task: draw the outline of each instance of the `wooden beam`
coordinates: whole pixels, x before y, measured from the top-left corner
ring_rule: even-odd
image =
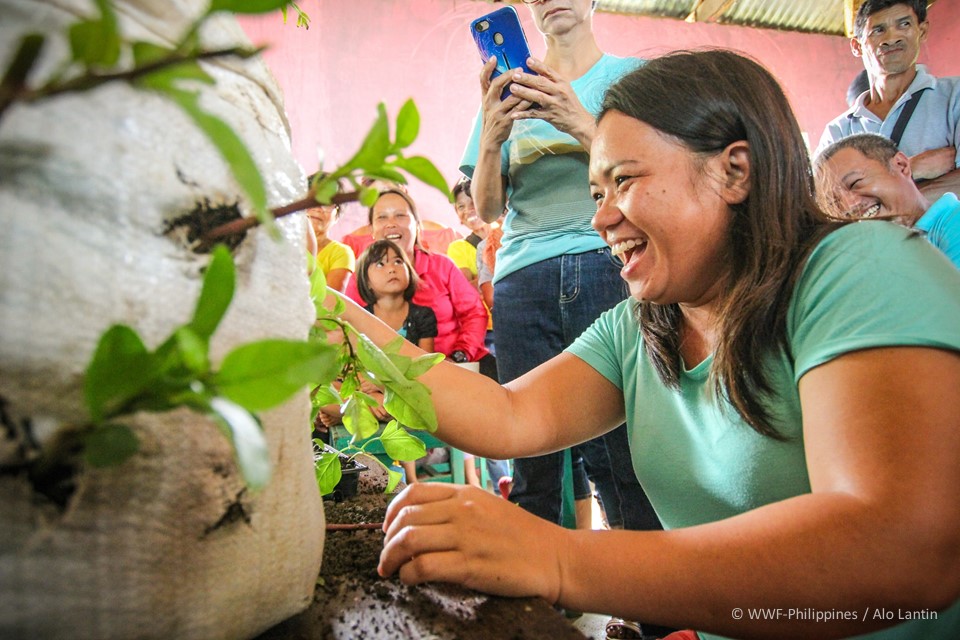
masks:
[[[719,17],[732,6],[736,0],[697,0],[697,1],[690,13],[685,20],[688,22],[716,22]]]

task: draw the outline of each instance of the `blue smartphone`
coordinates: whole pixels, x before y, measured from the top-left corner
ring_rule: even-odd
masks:
[[[514,68],[521,68],[525,73],[535,74],[528,67],[526,62],[530,55],[529,47],[516,10],[511,6],[506,6],[472,21],[470,26],[471,32],[484,64],[492,55],[497,57],[497,65],[491,77],[494,78]],[[510,95],[509,89],[504,89],[501,95],[501,100]]]

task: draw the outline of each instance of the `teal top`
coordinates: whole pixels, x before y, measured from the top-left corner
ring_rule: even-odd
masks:
[[[870,347],[909,345],[960,350],[960,273],[915,232],[892,223],[873,221],[850,224],[830,234],[812,252],[794,291],[786,323],[791,358],[783,352],[768,356],[769,379],[778,402],[769,408],[787,441],[777,441],[752,430],[728,403],[719,404],[708,378],[712,357],[682,373],[679,391],[664,386],[647,357],[634,313],[635,301],[630,298],[604,314],[568,349],[623,391],[634,470],[666,528],[686,527],[724,519],[773,502],[810,492],[804,449],[798,381],[807,371],[846,353]],[[960,602],[934,620],[918,620],[866,637],[880,639],[960,638]]]
[[[949,258],[956,267],[960,269],[960,202],[954,193],[946,193],[937,200],[913,226],[924,232],[929,241]]]
[[[577,140],[543,120],[531,119],[514,122],[510,136],[501,147],[501,173],[507,176],[508,211],[503,226],[503,237],[497,255],[494,283],[513,272],[540,261],[562,255],[580,253],[605,247],[605,243],[589,224],[597,208],[590,196],[588,177],[589,156]],[[581,103],[591,114],[598,115],[605,90],[615,81],[642,63],[639,59],[617,57],[605,54],[582,76],[572,81],[571,85]],[[460,163],[460,170],[471,178],[477,162],[483,113],[477,113],[472,133]]]

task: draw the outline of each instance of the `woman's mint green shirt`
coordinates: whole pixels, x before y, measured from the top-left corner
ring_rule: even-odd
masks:
[[[686,527],[727,518],[761,506],[811,491],[805,462],[798,381],[807,371],[846,353],[872,347],[905,345],[960,350],[960,272],[919,234],[891,223],[872,221],[847,225],[829,235],[813,250],[796,286],[786,322],[790,354],[781,353],[768,357],[769,377],[777,402],[767,403],[786,442],[762,436],[750,428],[727,402],[717,403],[708,375],[712,357],[682,374],[679,391],[664,386],[645,354],[631,298],[605,313],[568,349],[623,391],[633,465],[639,479],[666,528]],[[960,639],[960,606],[959,602],[934,621],[914,621],[867,638]]]

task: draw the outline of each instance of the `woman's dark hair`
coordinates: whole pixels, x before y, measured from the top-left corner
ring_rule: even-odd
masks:
[[[731,142],[746,141],[749,147],[750,191],[745,201],[732,207],[729,243],[730,276],[721,297],[719,338],[710,373],[719,398],[727,399],[750,426],[763,435],[781,437],[762,398],[772,393],[764,363],[771,352],[782,348],[789,354],[786,336],[786,315],[797,276],[812,246],[834,228],[816,204],[807,150],[787,99],[772,75],[756,62],[725,50],[680,52],[649,61],[614,84],[605,96],[599,118],[614,110],[644,122],[705,159],[723,151]],[[682,317],[678,304],[658,304],[640,301],[636,311],[647,353],[664,383],[679,389],[682,366],[680,347]]]
[[[385,258],[389,249],[393,250],[403,261],[407,269],[409,277],[409,283],[403,294],[404,300],[411,301],[417,289],[419,282],[419,277],[410,259],[401,247],[392,241],[384,239],[375,241],[363,251],[357,261],[356,270],[356,280],[358,292],[362,300],[368,305],[373,305],[378,298],[371,288],[367,272],[370,266]]]
[[[420,237],[421,221],[415,204],[412,198],[406,191],[397,189],[390,188],[379,192],[377,199],[368,209],[368,222],[372,227],[374,215],[374,208],[379,200],[385,195],[390,194],[394,194],[402,198],[407,204],[417,224],[417,235],[414,241],[414,246],[422,250],[423,248],[420,242]]]

